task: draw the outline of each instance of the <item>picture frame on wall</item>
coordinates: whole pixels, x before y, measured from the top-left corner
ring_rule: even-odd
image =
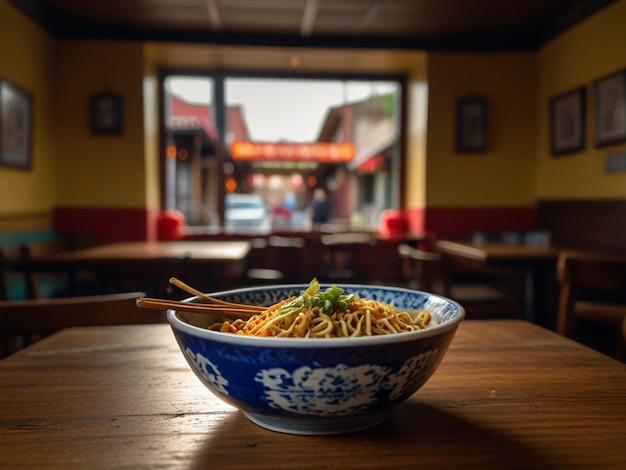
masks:
[[[5,79],[0,79],[0,165],[27,170],[32,169],[32,133],[33,111],[33,101],[31,93],[17,85]]]
[[[113,93],[99,93],[91,95],[91,133],[98,135],[118,135],[122,133],[122,109],[123,101],[121,95]]]
[[[626,141],[626,69],[594,81],[595,130],[595,143],[596,147],[602,147],[619,143]]]
[[[580,87],[555,96],[550,99],[550,119],[551,141],[551,151],[553,156],[559,156],[584,150],[586,143],[586,87]]]
[[[484,98],[480,98],[470,97],[457,100],[456,107],[456,129],[455,150],[459,153],[472,153],[485,152],[487,148],[488,101]]]

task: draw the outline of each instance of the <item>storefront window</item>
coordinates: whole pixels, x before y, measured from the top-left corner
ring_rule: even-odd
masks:
[[[188,225],[222,227],[227,230],[306,230],[311,228],[308,210],[315,188],[326,190],[332,208],[327,225],[349,226],[357,214],[360,227],[377,228],[379,212],[398,205],[400,185],[393,181],[401,163],[401,123],[402,85],[398,79],[348,79],[171,75],[164,80],[166,144],[166,208],[182,210]]]

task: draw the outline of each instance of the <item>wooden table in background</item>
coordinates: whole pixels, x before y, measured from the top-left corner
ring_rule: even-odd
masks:
[[[524,271],[523,287],[524,295],[524,314],[526,319],[553,329],[556,312],[556,304],[554,303],[556,279],[556,262],[561,249],[550,245],[544,246],[519,243],[490,242],[478,243],[443,240],[438,240],[435,249],[451,260],[460,260],[494,266],[521,266]]]
[[[127,260],[138,262],[143,260],[164,259],[178,259],[187,258],[193,261],[227,262],[242,259],[247,255],[251,244],[247,241],[214,241],[208,242],[186,241],[163,241],[159,242],[143,241],[134,242],[120,242],[100,245],[93,247],[53,255],[49,257],[50,261],[56,260],[66,262],[93,264],[100,262],[120,261]]]
[[[75,279],[78,270],[91,270],[110,280],[123,276],[158,285],[155,289],[160,292],[167,288],[169,277],[175,276],[185,280],[206,292],[222,288],[219,278],[221,274],[215,272],[218,267],[232,267],[236,270],[243,263],[252,245],[249,241],[135,241],[104,244],[88,248],[49,255],[31,259],[21,268],[37,270],[65,270],[71,279]],[[79,295],[78,289],[73,286],[72,291]],[[163,291],[153,295],[166,295]],[[76,285],[76,281],[71,281],[72,286]]]
[[[311,469],[444,468],[517,469],[624,468],[626,461],[626,366],[534,324],[517,320],[463,322],[442,364],[425,386],[393,411],[388,419],[374,428],[342,436],[295,436],[268,431],[251,423],[238,411],[213,396],[190,371],[168,325],[81,328],[65,330],[0,362],[0,468],[148,468]]]

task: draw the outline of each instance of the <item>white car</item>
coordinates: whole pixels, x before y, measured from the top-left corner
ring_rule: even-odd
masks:
[[[225,197],[225,227],[233,229],[244,229],[269,230],[271,226],[270,215],[264,199],[261,195],[257,194],[228,193]]]

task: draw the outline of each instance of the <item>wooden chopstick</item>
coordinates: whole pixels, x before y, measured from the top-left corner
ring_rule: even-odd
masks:
[[[136,303],[137,307],[161,310],[165,310],[172,309],[182,311],[197,313],[215,314],[234,319],[247,319],[260,312],[248,309],[222,305],[203,304],[170,300],[150,298],[137,298]]]
[[[216,304],[257,312],[261,312],[267,309],[268,307],[259,306],[242,304],[230,302],[219,299],[209,296],[202,292],[192,287],[180,280],[172,276],[169,281],[172,284],[191,294],[203,299],[204,300],[211,303]]]

